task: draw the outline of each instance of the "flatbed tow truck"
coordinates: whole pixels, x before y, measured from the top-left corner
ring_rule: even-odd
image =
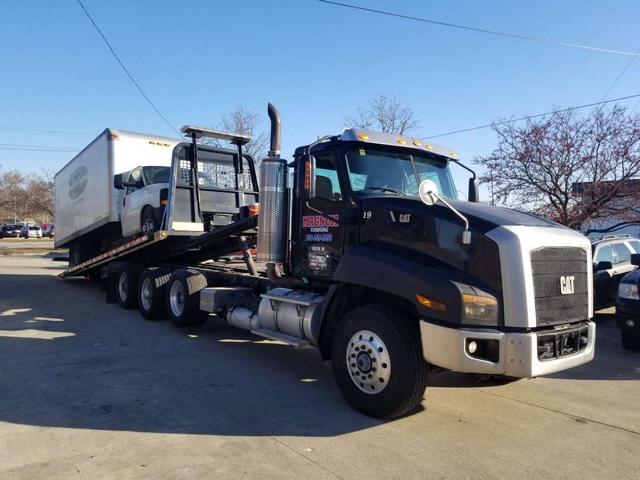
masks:
[[[346,400],[361,413],[380,418],[393,418],[411,411],[422,401],[430,368],[525,378],[557,372],[590,361],[594,356],[595,326],[593,320],[591,254],[589,241],[578,233],[533,216],[478,203],[475,173],[469,182],[468,202],[458,200],[449,165],[462,165],[452,150],[404,136],[349,129],[339,135],[323,137],[295,151],[293,163],[280,158],[280,116],[270,103],[271,148],[260,169],[259,196],[241,194],[239,190],[211,191],[201,179],[207,170],[207,156],[217,149],[197,143],[201,136],[227,140],[236,146],[234,166],[237,183],[247,167],[255,176],[253,160],[245,164],[242,148],[249,138],[195,127],[182,128],[191,139],[174,147],[168,203],[159,231],[126,241],[66,270],[61,276],[94,276],[104,280],[107,302],[117,302],[123,308],[138,308],[146,319],[168,318],[179,327],[201,325],[212,314],[234,326],[296,347],[317,346],[323,359],[331,361],[336,381]],[[204,228],[203,207],[221,194],[235,195],[237,208],[231,223]],[[184,224],[198,224],[203,233],[185,234]],[[241,251],[241,262],[220,260]]]

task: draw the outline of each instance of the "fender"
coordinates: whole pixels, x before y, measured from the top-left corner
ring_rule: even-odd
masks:
[[[381,249],[358,245],[348,249],[341,259],[332,278],[333,282],[359,285],[392,294],[407,300],[416,306],[417,314],[448,323],[459,324],[461,317],[461,294],[453,282],[457,282],[475,286],[490,291],[487,286],[481,285],[472,277],[461,272],[426,266],[408,258]],[[447,308],[444,312],[428,309],[417,302],[416,293],[445,304]]]

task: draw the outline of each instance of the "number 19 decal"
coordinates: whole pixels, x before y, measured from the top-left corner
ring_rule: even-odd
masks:
[[[372,211],[368,210],[364,210],[366,211],[363,211],[363,219],[371,219],[372,217]]]

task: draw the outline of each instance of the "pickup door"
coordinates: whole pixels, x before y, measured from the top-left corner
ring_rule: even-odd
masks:
[[[144,207],[148,205],[156,209],[160,207],[160,191],[164,188],[168,187],[168,183],[154,183],[146,186],[142,174],[141,168],[137,168],[132,171],[126,181],[133,184],[126,187],[125,194],[122,200],[120,215],[123,237],[129,237],[142,232],[142,212]]]

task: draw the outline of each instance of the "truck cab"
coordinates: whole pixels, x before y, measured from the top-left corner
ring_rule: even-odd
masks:
[[[296,150],[294,157],[294,184],[292,188],[291,244],[287,270],[312,288],[329,288],[333,306],[350,301],[352,306],[379,298],[396,305],[419,318],[423,354],[428,363],[453,370],[531,378],[587,362],[594,356],[595,324],[589,321],[593,314],[591,256],[591,246],[585,236],[550,221],[508,209],[459,199],[449,167],[459,163],[456,153],[444,147],[403,136],[351,129]],[[428,205],[421,201],[420,187],[426,180],[439,202]],[[472,180],[468,198],[478,197]]]

